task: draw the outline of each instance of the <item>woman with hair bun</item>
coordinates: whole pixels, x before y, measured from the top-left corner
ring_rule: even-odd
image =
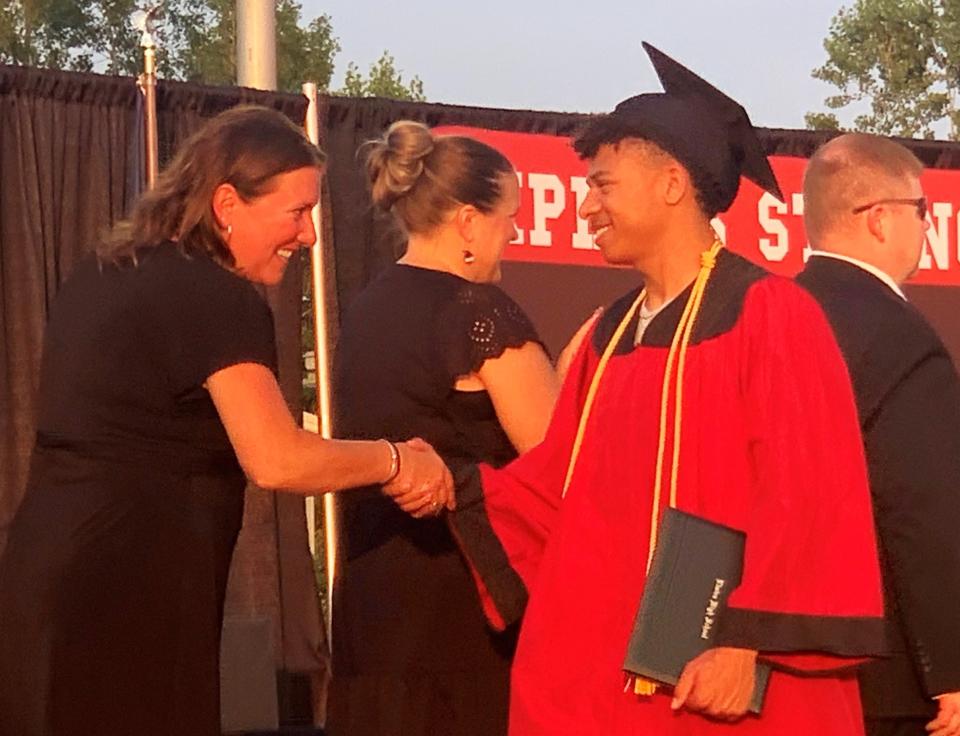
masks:
[[[436,135],[418,122],[395,122],[381,139],[367,145],[366,166],[374,204],[390,212],[409,238],[405,254],[367,287],[348,308],[335,363],[334,390],[340,434],[353,439],[382,436],[396,440],[422,436],[452,467],[482,461],[499,467],[543,440],[560,383],[535,329],[523,311],[497,286],[503,249],[515,238],[519,191],[516,172],[502,153],[470,137]],[[506,733],[510,666],[515,632],[496,634],[487,627],[470,574],[442,518],[412,518],[371,491],[342,499],[342,564],[334,595],[334,672],[328,726],[330,736],[493,736]]]

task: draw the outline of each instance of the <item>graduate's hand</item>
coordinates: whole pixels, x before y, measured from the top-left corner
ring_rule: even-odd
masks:
[[[419,438],[415,438],[406,442],[397,443],[397,448],[400,454],[400,471],[395,479],[383,487],[383,491],[403,510],[416,518],[437,515],[445,509],[451,510],[455,508],[453,480],[448,468],[428,443]]]
[[[602,313],[604,308],[598,307],[578,329],[561,352],[556,363],[556,370],[559,381],[562,384],[572,362],[579,350],[583,341]]]
[[[960,736],[960,692],[952,692],[937,697],[939,708],[937,716],[926,725],[926,730],[934,736]]]
[[[716,719],[734,721],[746,714],[753,693],[757,652],[752,650],[724,647],[719,647],[706,650],[686,665],[675,688],[671,707],[675,710],[685,708]]]

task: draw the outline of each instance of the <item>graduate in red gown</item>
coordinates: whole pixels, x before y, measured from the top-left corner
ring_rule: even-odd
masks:
[[[780,190],[743,108],[656,49],[646,46],[667,92],[634,96],[589,125],[574,145],[589,164],[589,193],[581,208],[607,261],[635,268],[644,285],[607,308],[573,362],[544,442],[503,469],[468,467],[459,473],[457,508],[449,521],[473,570],[488,618],[498,627],[524,617],[512,675],[510,730],[511,736],[576,736],[749,734],[857,736],[863,729],[854,665],[883,651],[882,596],[864,458],[850,381],[829,327],[816,303],[798,287],[721,248],[709,221],[732,204],[742,173],[777,196]],[[715,646],[687,664],[677,686],[643,696],[624,686],[623,663],[663,510],[670,505],[746,533],[743,578],[719,621]],[[758,659],[774,666],[761,715],[745,715]]]

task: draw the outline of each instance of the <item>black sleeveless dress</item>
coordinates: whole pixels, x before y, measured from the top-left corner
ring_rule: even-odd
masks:
[[[218,736],[220,732],[218,659],[222,611],[230,559],[242,517],[245,479],[204,383],[211,373],[238,362],[257,362],[276,370],[271,311],[250,283],[203,257],[186,258],[171,243],[140,252],[138,266],[101,266],[92,258],[80,263],[57,296],[46,332],[39,396],[38,432],[26,494],[13,522],[0,569],[0,733],[4,736]]]
[[[338,576],[333,597],[333,676],[327,729],[330,736],[494,736],[506,733],[510,664],[516,633],[495,634],[486,625],[470,574],[443,519],[413,519],[402,512],[376,488],[338,496],[341,542]],[[517,455],[498,421],[488,393],[454,391],[455,378],[477,371],[486,359],[498,357],[507,349],[540,339],[521,309],[496,286],[471,283],[448,273],[397,264],[390,267],[362,293],[348,311],[338,347],[334,373],[335,424],[341,437],[406,439],[419,436],[431,443],[450,465],[484,462],[502,466]]]

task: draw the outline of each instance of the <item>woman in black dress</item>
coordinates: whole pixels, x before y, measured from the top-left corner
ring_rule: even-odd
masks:
[[[277,284],[292,254],[315,240],[310,211],[317,201],[322,156],[283,115],[261,108],[236,108],[215,118],[189,140],[158,182],[92,257],[79,264],[58,295],[46,330],[37,436],[26,495],[14,521],[0,568],[0,734],[7,736],[215,736],[219,734],[219,637],[228,566],[241,520],[245,474],[262,487],[317,494],[375,482],[412,513],[425,513],[450,499],[449,473],[425,443],[325,441],[296,427],[277,385],[272,316],[251,282]]]
[[[518,206],[518,181],[512,166],[500,152],[467,137],[435,136],[419,123],[397,122],[369,149],[367,167],[375,205],[391,210],[409,237],[405,255],[370,284],[347,311],[335,362],[334,390],[340,436],[359,438],[386,436],[397,440],[419,436],[429,441],[450,464],[485,462],[500,466],[541,441],[554,404],[559,382],[532,325],[520,308],[498,286],[502,251],[516,235],[514,220]],[[341,499],[341,567],[334,593],[333,675],[328,724],[330,736],[495,736],[506,732],[510,665],[513,643],[511,632],[497,635],[487,628],[470,575],[442,518],[412,519],[370,490]]]

